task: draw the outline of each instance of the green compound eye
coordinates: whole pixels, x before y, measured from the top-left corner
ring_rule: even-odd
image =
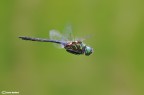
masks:
[[[85,51],[85,55],[88,56],[91,54],[92,54],[93,50],[91,47],[87,46],[86,45]]]

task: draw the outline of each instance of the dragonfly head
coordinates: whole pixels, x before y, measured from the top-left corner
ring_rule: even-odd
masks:
[[[88,56],[91,54],[92,54],[93,50],[94,49],[88,46],[86,46],[85,49],[85,55]]]

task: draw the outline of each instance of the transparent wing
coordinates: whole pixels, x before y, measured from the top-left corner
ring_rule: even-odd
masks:
[[[88,35],[86,36],[85,36],[82,38],[76,38],[78,37],[74,38],[79,41],[83,41],[88,39],[92,37],[93,36]]]
[[[59,31],[52,29],[54,30],[50,30],[49,33],[49,38],[52,40],[57,40],[62,41],[63,37],[61,33]],[[59,48],[63,48],[64,46],[63,45],[59,45],[54,43],[54,47],[55,46]]]
[[[72,26],[69,24],[67,25],[66,26],[63,32],[64,32],[63,40],[64,39],[66,41],[74,41],[74,37],[72,31]]]
[[[63,36],[62,35],[59,31],[55,30],[50,30],[49,32],[49,36],[51,40],[62,40]]]

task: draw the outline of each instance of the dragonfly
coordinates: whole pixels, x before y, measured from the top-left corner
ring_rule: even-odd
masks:
[[[66,31],[65,34],[62,35],[59,31],[55,30],[54,29],[49,31],[49,39],[42,38],[38,38],[25,36],[21,36],[18,38],[21,38],[23,40],[35,41],[42,42],[49,42],[61,45],[61,48],[63,48],[68,52],[72,54],[79,55],[84,55],[88,56],[92,54],[93,52],[93,48],[90,48],[92,47],[85,45],[87,44],[84,44],[82,40],[74,40],[74,38],[71,31],[70,30],[70,28],[66,29],[69,30],[69,31]]]

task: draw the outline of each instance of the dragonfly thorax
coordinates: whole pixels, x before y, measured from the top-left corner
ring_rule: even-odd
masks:
[[[78,55],[83,54],[85,54],[87,56],[91,54],[92,52],[92,48],[87,46],[80,41],[72,41],[74,42],[69,42],[63,47],[65,48],[67,52]]]

